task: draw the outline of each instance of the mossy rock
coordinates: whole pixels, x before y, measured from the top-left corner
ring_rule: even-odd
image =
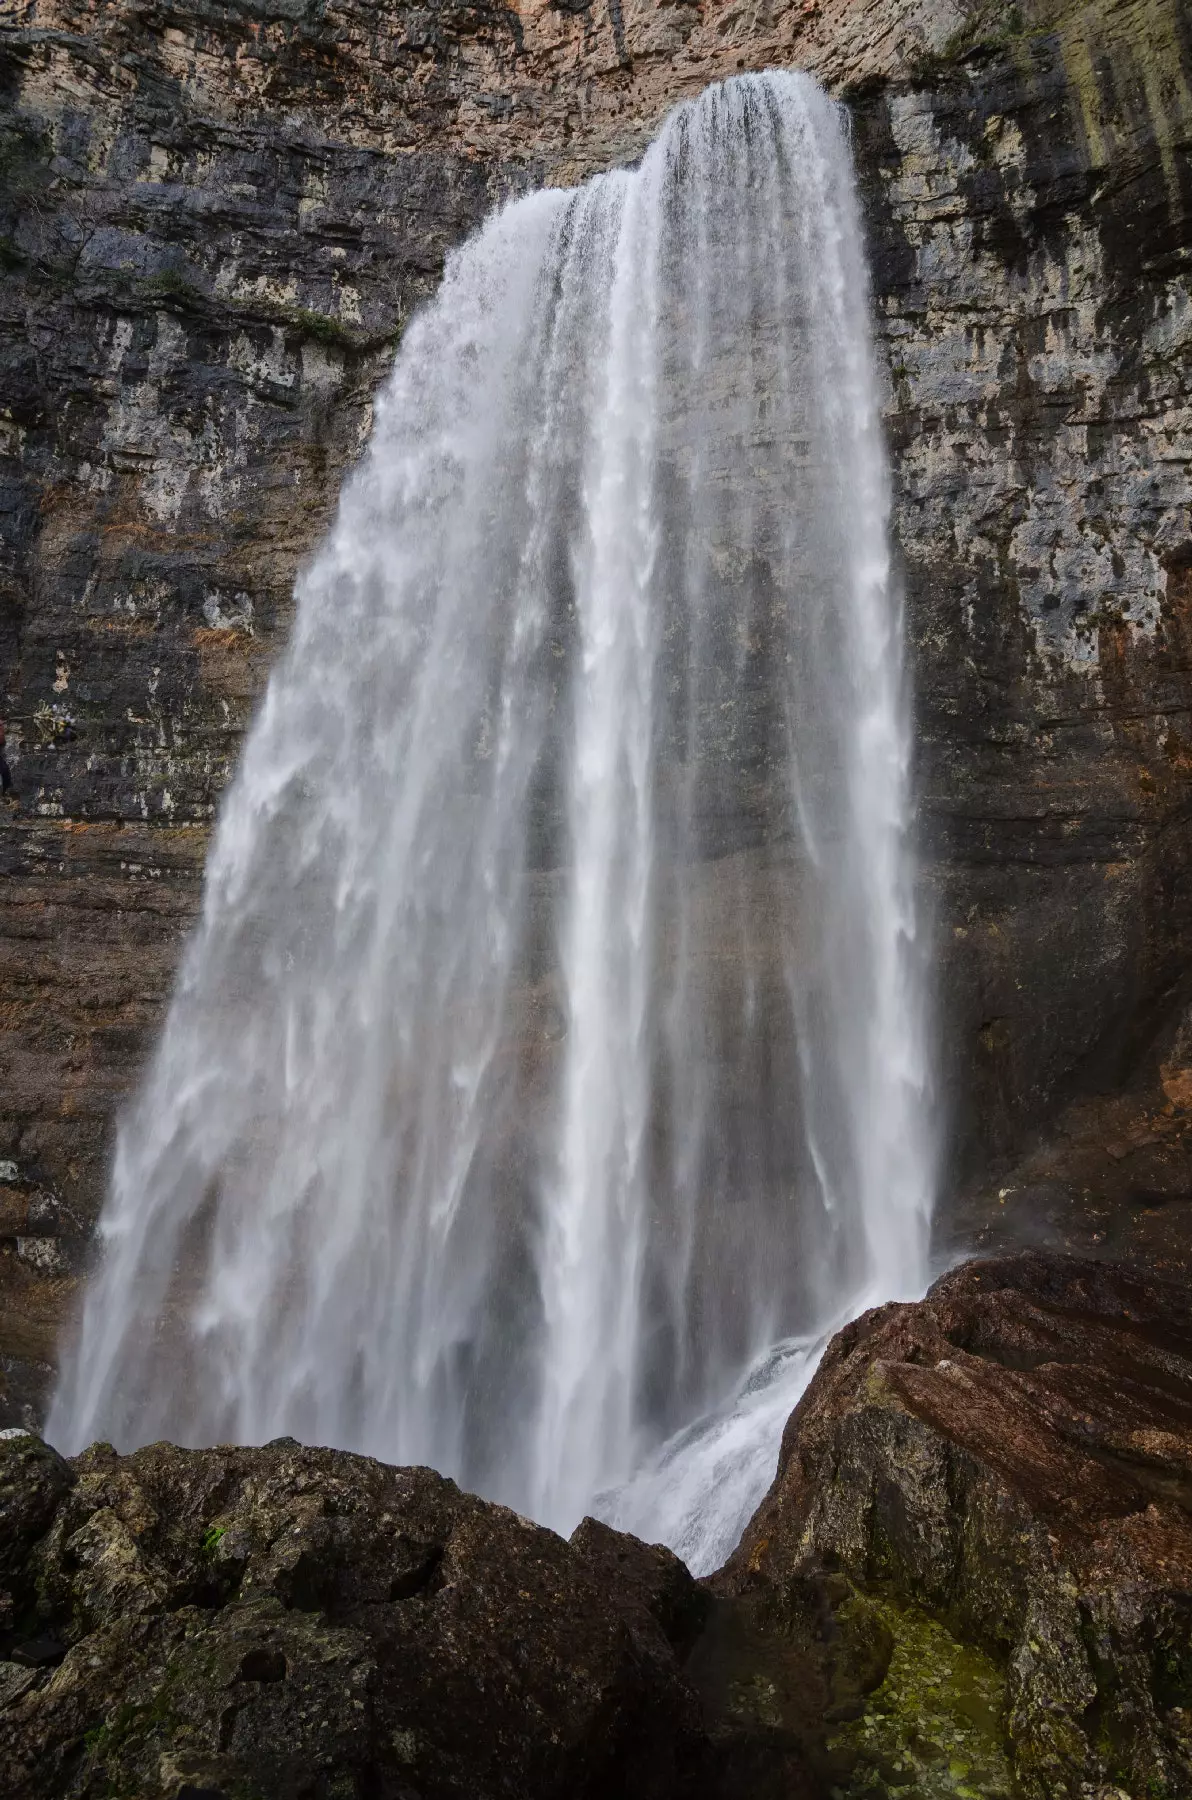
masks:
[[[1025,1800],[1077,1800],[1118,1789],[1139,1800],[1151,1790],[1192,1793],[1192,1733],[1188,1725],[1192,1651],[1192,1312],[1184,1289],[1129,1270],[1034,1251],[953,1270],[917,1305],[877,1308],[838,1334],[786,1430],[776,1481],[717,1585],[727,1595],[784,1590],[814,1567],[842,1570],[886,1623],[895,1645],[884,1679],[832,1742],[859,1758],[840,1789],[852,1800],[882,1789],[863,1786],[863,1751],[875,1778],[924,1795],[1017,1793]],[[940,1753],[919,1754],[915,1732]]]
[[[1011,1800],[1014,1793],[1006,1728],[1006,1674],[990,1656],[953,1636],[943,1623],[921,1608],[872,1595],[867,1600],[889,1632],[893,1646],[885,1679],[867,1696],[860,1716],[829,1732],[828,1755],[852,1769],[833,1786],[840,1800],[867,1800],[887,1792],[915,1800]]]

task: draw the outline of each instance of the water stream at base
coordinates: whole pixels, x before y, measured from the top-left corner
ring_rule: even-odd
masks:
[[[861,231],[844,115],[807,76],[776,72],[726,81],[673,113],[638,168],[512,202],[450,258],[438,297],[411,323],[331,533],[299,587],[296,625],[253,726],[210,853],[204,906],[152,1064],[120,1128],[97,1268],[47,1427],[57,1444],[258,1441],[283,1434],[436,1467],[565,1531],[589,1508],[676,1547],[699,1569],[721,1560],[770,1478],[782,1425],[828,1330],[864,1302],[921,1288],[934,1168],[924,944],[913,888],[909,715]]]

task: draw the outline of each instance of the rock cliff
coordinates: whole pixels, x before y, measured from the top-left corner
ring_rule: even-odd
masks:
[[[341,477],[367,435],[371,393],[446,253],[500,196],[635,156],[668,106],[717,76],[776,63],[812,68],[850,103],[867,212],[921,731],[926,861],[943,952],[940,990],[956,1172],[1012,1156],[1057,1106],[1156,1069],[1185,999],[1192,749],[1192,27],[1180,0],[1029,0],[1016,8],[974,0],[655,5],[646,0],[431,6],[351,0],[29,1],[7,8],[0,46],[0,370],[0,688],[21,804],[0,821],[0,1353],[12,1419],[36,1407],[100,1193],[113,1113],[145,1056],[200,889],[203,853],[217,797],[289,614],[292,578],[328,523]]]

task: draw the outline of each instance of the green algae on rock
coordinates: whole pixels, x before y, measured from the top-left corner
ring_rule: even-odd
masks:
[[[816,1795],[828,1800],[884,1800],[887,1795],[923,1800],[1009,1800],[1015,1795],[1007,1732],[1005,1667],[985,1651],[956,1637],[937,1617],[887,1588],[866,1587],[840,1574],[811,1569],[770,1582],[749,1581],[729,1598],[716,1578],[710,1584],[715,1596],[704,1630],[687,1663],[687,1673],[699,1693],[709,1731],[732,1760],[753,1749],[753,1800],[787,1795],[791,1764],[810,1770]]]
[[[1006,1671],[984,1651],[953,1636],[939,1620],[915,1605],[875,1598],[876,1612],[891,1634],[892,1648],[885,1680],[866,1697],[861,1715],[827,1734],[829,1757],[845,1753],[856,1759],[851,1775],[833,1785],[841,1800],[864,1800],[875,1793],[903,1794],[911,1800],[1013,1800],[1014,1789],[1006,1727]]]

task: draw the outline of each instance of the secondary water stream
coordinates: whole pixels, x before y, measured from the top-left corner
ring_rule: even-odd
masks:
[[[48,1424],[56,1443],[263,1440],[282,1433],[432,1466],[565,1530],[592,1506],[708,1568],[728,1549],[772,1472],[779,1432],[826,1330],[867,1302],[921,1287],[933,1179],[924,934],[915,907],[908,700],[861,232],[845,116],[807,76],[772,73],[729,80],[673,113],[638,168],[515,201],[450,258],[439,295],[411,324],[333,530],[300,586],[296,627],[255,721],[210,854],[205,903],[153,1061],[120,1130],[98,1267]]]

